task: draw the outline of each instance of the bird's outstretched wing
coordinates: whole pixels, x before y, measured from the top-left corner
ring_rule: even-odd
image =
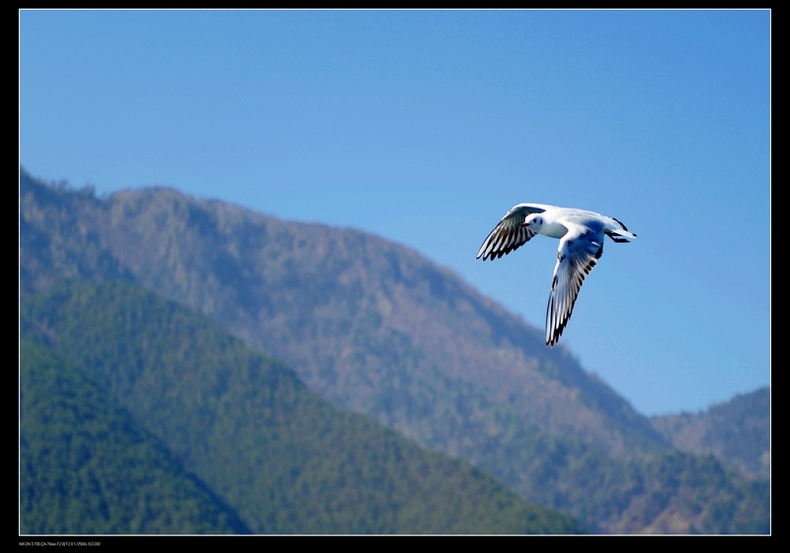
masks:
[[[545,336],[547,346],[553,347],[558,341],[571,315],[581,287],[586,277],[595,266],[603,251],[603,232],[595,233],[586,228],[573,226],[565,236],[561,239],[558,251],[558,260],[555,267],[550,296],[547,308]]]
[[[530,240],[536,233],[528,228],[522,226],[525,217],[532,213],[543,213],[546,206],[539,204],[528,204],[522,203],[511,208],[491,232],[481,246],[475,258],[489,259],[493,260],[511,252]]]

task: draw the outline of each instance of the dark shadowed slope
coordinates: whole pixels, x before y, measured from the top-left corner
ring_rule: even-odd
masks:
[[[42,344],[23,340],[20,349],[20,532],[48,534],[210,533],[248,533],[249,529],[239,518],[235,511],[220,500],[196,477],[186,472],[174,455],[101,389],[85,377],[79,369],[64,362]]]

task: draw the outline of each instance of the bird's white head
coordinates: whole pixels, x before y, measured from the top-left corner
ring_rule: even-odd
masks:
[[[543,217],[539,214],[530,214],[525,217],[523,224],[522,222],[522,227],[527,227],[534,231],[538,232],[542,227],[544,223]]]

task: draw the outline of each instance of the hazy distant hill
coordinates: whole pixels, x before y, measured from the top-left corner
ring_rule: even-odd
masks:
[[[23,173],[20,187],[22,293],[48,289],[60,276],[98,281],[118,279],[133,281],[205,313],[251,345],[285,360],[311,388],[338,406],[366,412],[427,447],[470,460],[528,500],[569,512],[591,527],[617,531],[733,531],[739,528],[767,528],[767,494],[728,472],[711,458],[675,453],[666,438],[609,387],[584,371],[564,348],[545,349],[539,332],[470,288],[457,277],[405,247],[359,231],[283,221],[220,202],[194,199],[167,188],[121,192],[100,200],[87,191],[70,191],[62,186],[44,186]],[[766,508],[742,510],[753,499],[765,502]],[[716,511],[708,508],[715,504],[728,505]]]
[[[253,351],[199,314],[126,283],[93,285],[76,283],[22,301],[22,333],[45,343],[80,371],[25,342],[22,352],[23,442],[23,527],[35,532],[211,532],[246,531],[288,533],[426,533],[566,533],[578,530],[570,518],[524,502],[488,476],[465,462],[426,451],[364,415],[338,411],[306,389],[291,370]],[[210,488],[211,494],[189,482],[169,451]],[[111,404],[117,402],[166,445],[168,452],[119,410]],[[213,494],[232,507],[243,521],[229,517]]]
[[[748,394],[737,395],[730,401],[712,406],[707,411],[694,414],[686,413],[651,418],[654,426],[678,449],[695,453],[710,452],[754,477],[761,478],[768,478],[770,473],[770,389],[765,387]]]

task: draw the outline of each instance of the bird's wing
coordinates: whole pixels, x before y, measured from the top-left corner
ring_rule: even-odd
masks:
[[[481,246],[475,258],[486,260],[499,258],[518,248],[532,238],[536,233],[522,225],[526,216],[532,213],[540,213],[545,211],[548,206],[540,204],[530,204],[522,203],[511,208],[491,232]]]
[[[550,296],[547,308],[545,335],[547,346],[553,347],[558,341],[572,313],[574,305],[581,287],[586,277],[597,264],[597,260],[601,257],[603,248],[603,232],[593,232],[589,228],[572,225],[567,234],[561,239],[558,251],[558,259],[554,272]]]

